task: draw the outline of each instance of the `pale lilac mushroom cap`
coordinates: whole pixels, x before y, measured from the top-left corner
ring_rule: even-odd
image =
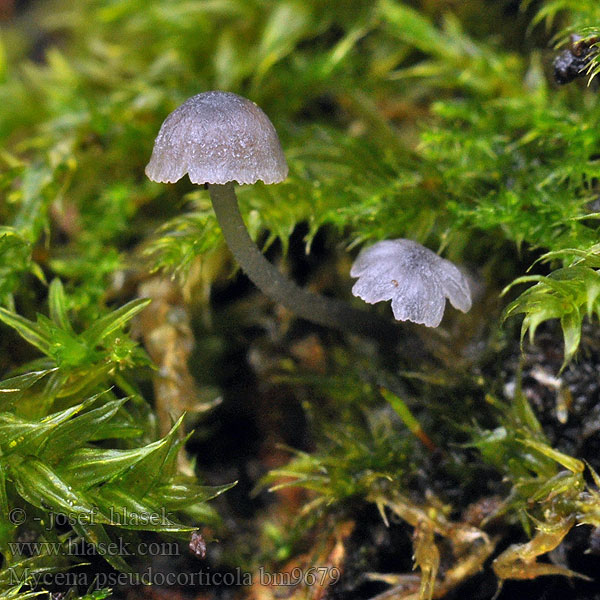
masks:
[[[352,289],[352,293],[366,302],[372,304],[382,301],[391,300],[394,317],[398,320],[408,320],[431,327],[437,327],[442,319],[447,298],[454,307],[466,313],[470,308],[472,303],[470,289],[466,278],[453,263],[440,257],[432,251],[418,243],[407,239],[381,241],[362,251],[354,262],[350,274],[358,279]]]
[[[175,183],[187,173],[193,184],[223,184],[234,181],[243,184],[252,184],[260,180],[267,184],[280,182],[287,177],[288,167],[276,131],[266,114],[253,102],[230,92],[210,91],[193,96],[171,113],[164,122],[156,139],[151,158],[145,170],[146,174],[152,181],[164,183]]]

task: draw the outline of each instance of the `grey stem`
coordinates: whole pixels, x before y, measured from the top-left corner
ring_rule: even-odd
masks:
[[[250,280],[266,295],[306,320],[325,326],[337,328],[342,331],[348,331],[372,338],[392,340],[397,338],[399,332],[395,323],[368,312],[356,309],[344,302],[308,292],[283,276],[263,255],[250,237],[239,210],[233,182],[221,185],[208,183],[208,188],[214,209],[228,247]]]

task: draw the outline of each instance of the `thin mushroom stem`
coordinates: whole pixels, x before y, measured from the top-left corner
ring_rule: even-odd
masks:
[[[207,184],[215,213],[228,247],[250,280],[266,295],[306,320],[322,325],[380,340],[392,340],[398,337],[398,329],[394,323],[367,312],[353,308],[347,303],[308,292],[289,280],[266,259],[252,240],[249,235],[239,209],[233,182],[223,184]]]

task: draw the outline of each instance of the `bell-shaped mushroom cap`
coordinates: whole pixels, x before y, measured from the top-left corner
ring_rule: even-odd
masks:
[[[280,182],[287,177],[288,167],[277,134],[270,120],[258,106],[249,100],[232,93],[219,91],[212,91],[199,94],[189,99],[166,118],[157,136],[150,161],[145,170],[147,176],[153,181],[165,183],[175,183],[187,173],[192,183],[224,184],[231,181],[236,181],[241,184],[253,184],[259,179],[268,184]]]
[[[467,279],[454,264],[414,241],[406,239],[381,241],[362,251],[354,263],[350,272],[351,276],[359,278],[352,289],[352,293],[370,304],[386,300],[392,300],[392,309],[396,320],[408,320],[431,327],[437,327],[442,319],[447,297],[455,308],[467,313],[471,306],[471,295]]]

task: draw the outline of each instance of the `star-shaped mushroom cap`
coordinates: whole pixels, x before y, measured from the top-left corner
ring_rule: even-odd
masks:
[[[241,184],[252,184],[259,180],[268,184],[280,182],[287,177],[288,169],[278,137],[270,120],[258,106],[249,100],[229,92],[212,91],[199,94],[189,99],[166,118],[157,136],[151,158],[146,168],[146,175],[153,181],[165,183],[175,183],[187,173],[192,183],[224,184],[231,181],[236,181]]]
[[[469,286],[465,277],[453,263],[440,257],[432,251],[416,242],[406,239],[381,241],[362,251],[354,262],[350,274],[358,279],[352,289],[352,293],[370,304],[386,300],[392,300],[392,309],[396,320],[408,320],[431,327],[437,327],[442,319],[447,297],[455,308],[467,313],[471,306],[471,296]]]

